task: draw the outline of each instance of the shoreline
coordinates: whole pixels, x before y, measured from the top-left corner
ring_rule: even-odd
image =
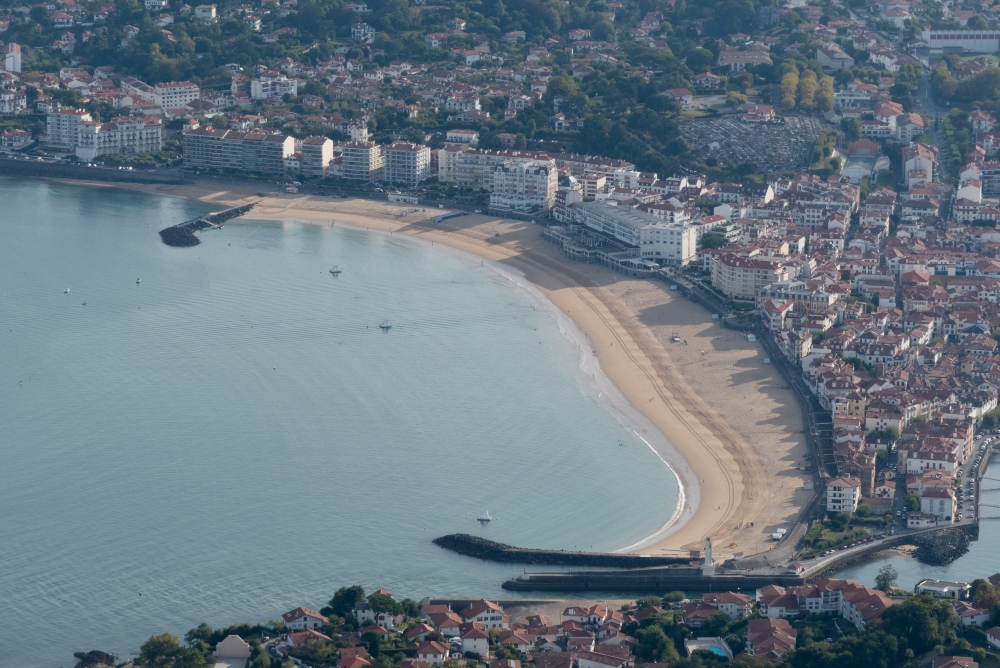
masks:
[[[540,239],[539,227],[529,222],[473,213],[436,224],[432,218],[450,210],[426,208],[416,216],[400,217],[398,211],[413,208],[375,201],[281,194],[263,199],[246,187],[206,183],[181,185],[119,184],[55,179],[69,184],[121,188],[195,200],[223,207],[258,201],[245,220],[343,225],[443,246],[488,262],[515,282],[527,284],[552,306],[563,333],[580,332],[581,356],[581,374],[593,363],[593,379],[601,378],[598,396],[603,401],[606,386],[612,412],[654,451],[678,479],[679,499],[672,514],[658,531],[616,552],[638,552],[668,556],[704,547],[704,537],[711,536],[720,561],[737,550],[753,553],[768,550],[767,532],[794,521],[807,501],[795,490],[804,478],[788,463],[805,451],[795,435],[797,418],[780,386],[756,358],[763,354],[758,346],[750,346],[735,332],[724,332],[701,307],[676,296],[658,282],[628,279],[600,266],[571,262],[554,246]],[[686,336],[709,349],[670,347],[665,329],[678,323]],[[637,293],[652,293],[656,303],[634,298]],[[747,363],[755,367],[747,382]],[[731,375],[719,379],[719,367]]]
[[[569,315],[550,300],[516,267],[508,266],[446,243],[435,247],[430,239],[403,234],[404,241],[448,254],[472,265],[477,261],[529,294],[532,300],[552,317],[561,334],[578,352],[579,360],[577,369],[578,381],[589,396],[604,410],[608,411],[620,424],[638,437],[666,467],[677,484],[677,500],[667,519],[656,531],[624,547],[613,549],[613,553],[625,553],[663,539],[682,527],[678,523],[686,509],[696,510],[700,498],[699,487],[689,467],[666,436],[629,402],[607,375],[594,355],[589,354],[589,337]],[[324,226],[331,222],[330,228],[337,227],[395,238],[395,230],[365,227],[356,223],[301,219],[293,217],[274,220],[248,215],[240,216],[247,221],[254,221]]]

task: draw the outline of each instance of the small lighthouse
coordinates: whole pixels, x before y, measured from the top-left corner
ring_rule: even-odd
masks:
[[[705,541],[705,558],[702,567],[702,575],[706,577],[711,577],[715,574],[714,569],[712,551],[712,545],[711,538],[707,537]]]

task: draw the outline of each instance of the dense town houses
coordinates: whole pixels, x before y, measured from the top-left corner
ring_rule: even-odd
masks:
[[[890,609],[904,616],[932,607],[938,618],[958,629],[980,627],[979,644],[988,646],[1000,640],[1000,629],[989,626],[994,602],[983,588],[1000,581],[1000,573],[972,583],[921,580],[913,590],[923,598],[906,597],[862,585],[857,581],[824,577],[793,586],[767,585],[745,592],[719,590],[686,599],[681,591],[612,607],[604,603],[576,601],[552,617],[521,605],[509,612],[497,602],[484,599],[455,603],[431,599],[398,601],[383,588],[364,598],[362,589],[354,602],[338,600],[348,588],[342,588],[329,604],[318,611],[301,605],[281,615],[282,624],[260,650],[277,657],[306,663],[320,650],[334,653],[330,664],[343,668],[364,668],[374,661],[370,651],[373,647],[398,649],[396,668],[425,668],[450,662],[474,660],[489,668],[628,668],[646,662],[651,652],[649,629],[667,629],[690,656],[700,649],[752,664],[785,664],[791,651],[807,646],[798,635],[813,622],[834,622],[847,637],[863,636],[872,629],[880,629],[880,640],[896,642],[878,623]],[[214,653],[218,660],[249,656],[250,646],[236,634],[219,641]],[[945,655],[933,657],[933,666],[976,667],[972,658]]]

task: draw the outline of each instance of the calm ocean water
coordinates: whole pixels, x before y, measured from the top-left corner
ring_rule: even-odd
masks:
[[[370,232],[246,221],[202,234],[200,247],[179,250],[161,245],[156,230],[204,211],[203,205],[167,197],[3,178],[0,187],[0,628],[31,631],[0,633],[0,665],[24,668],[73,665],[72,651],[96,649],[130,655],[151,633],[272,619],[296,605],[321,606],[340,585],[383,586],[399,596],[500,596],[500,582],[521,572],[521,567],[486,564],[442,551],[429,542],[437,535],[463,531],[522,546],[608,550],[623,547],[657,530],[675,509],[678,483],[668,468],[602,405],[581,366],[581,349],[562,332],[554,314],[530,292],[479,262]],[[473,518],[486,509],[497,519],[483,530]],[[327,271],[335,263],[345,272],[336,280]],[[377,327],[386,318],[393,323],[387,334]]]

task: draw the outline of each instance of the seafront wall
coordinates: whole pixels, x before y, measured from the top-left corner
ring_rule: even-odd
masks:
[[[434,539],[432,542],[440,547],[471,557],[491,562],[608,568],[638,568],[687,564],[689,560],[685,558],[651,556],[645,557],[638,555],[531,549],[518,548],[467,534],[451,534]]]
[[[180,184],[185,182],[181,171],[173,169],[130,170],[102,167],[90,167],[58,161],[54,162],[31,160],[17,160],[0,158],[0,174],[18,176],[41,177],[111,182]]]
[[[504,589],[515,591],[548,591],[655,592],[659,593],[675,590],[690,592],[723,591],[743,591],[760,588],[769,585],[792,586],[805,584],[801,575],[776,573],[703,576],[699,568],[649,568],[624,571],[604,571],[561,573],[526,573],[502,583]]]

